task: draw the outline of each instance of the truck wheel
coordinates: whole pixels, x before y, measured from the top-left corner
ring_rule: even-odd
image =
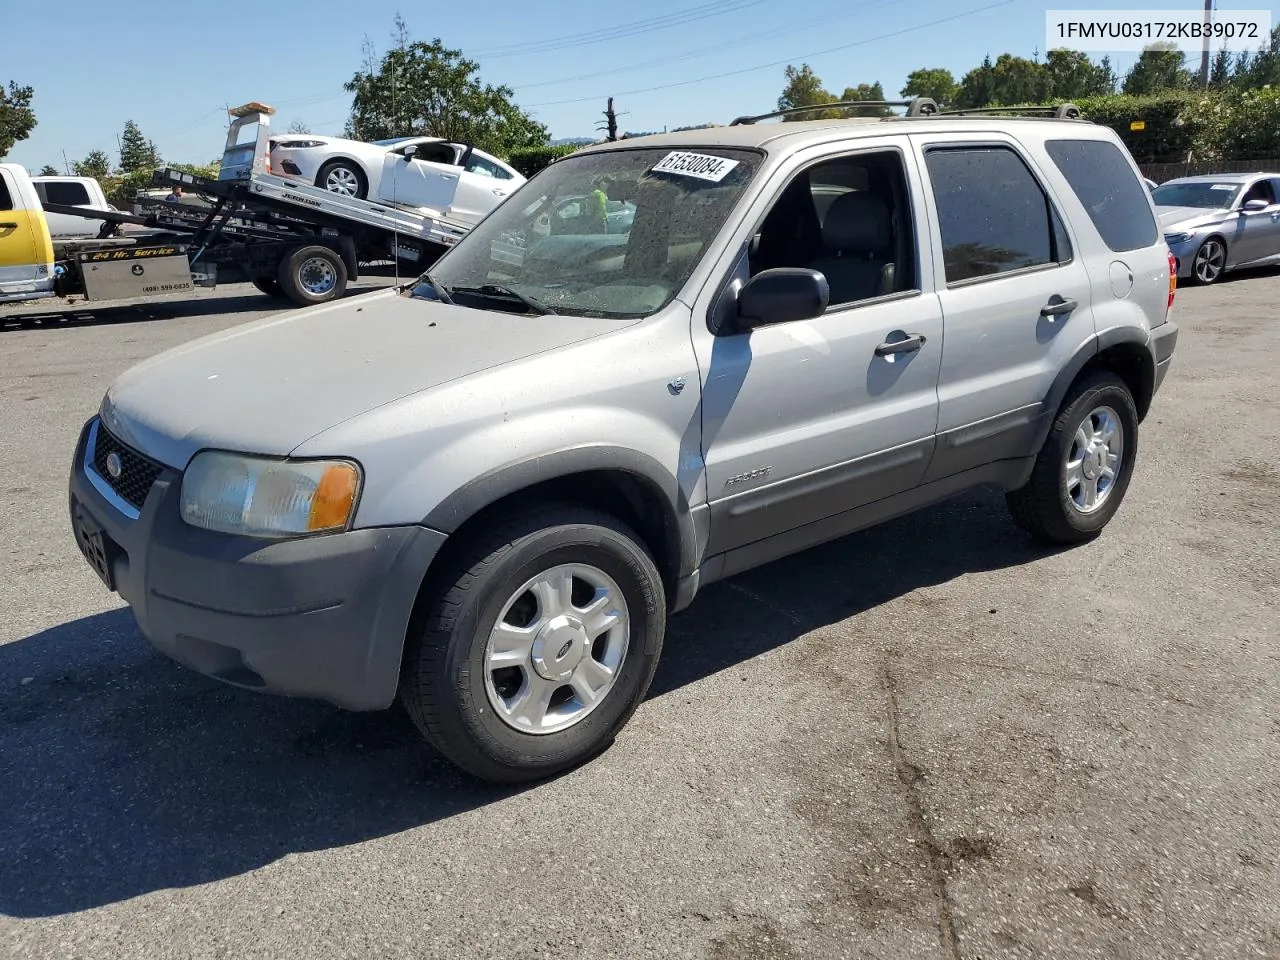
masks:
[[[280,267],[279,283],[285,296],[303,306],[324,303],[341,296],[345,289],[348,277],[346,266],[341,256],[327,246],[313,245],[297,249],[284,259]]]
[[[1014,521],[1038,539],[1055,544],[1079,544],[1097,536],[1118,510],[1132,475],[1138,448],[1138,416],[1131,392],[1123,380],[1111,373],[1102,371],[1079,382],[1065,400],[1034,465],[1030,479],[1025,486],[1005,495]]]
[[[252,283],[260,292],[272,297],[284,298],[285,294],[279,280],[274,278],[266,277],[262,277],[253,280]]]
[[[358,165],[348,161],[334,160],[324,165],[317,174],[316,185],[330,192],[362,199],[366,198],[368,187],[365,175]]]
[[[513,783],[538,779],[570,769],[605,750],[632,715],[650,685],[660,654],[666,625],[666,599],[661,577],[640,539],[616,518],[589,508],[551,506],[509,516],[478,534],[425,600],[409,634],[399,696],[419,729],[438,751],[463,770],[487,781]]]

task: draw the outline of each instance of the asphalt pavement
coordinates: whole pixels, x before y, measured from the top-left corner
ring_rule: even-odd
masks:
[[[15,311],[0,312],[0,953],[11,958],[608,958],[967,958],[1280,958],[1280,414],[1280,275],[1272,271],[1178,293],[1174,314],[1183,328],[1172,370],[1141,433],[1140,461],[1122,509],[1100,540],[1070,551],[1041,550],[1014,528],[998,495],[982,491],[713,586],[673,622],[652,694],[613,747],[593,764],[531,789],[493,789],[465,779],[421,743],[401,711],[366,715],[224,687],[155,654],[76,552],[66,514],[66,475],[77,433],[116,374],[153,353],[281,308],[248,286],[198,293],[193,299],[65,312],[25,329]]]

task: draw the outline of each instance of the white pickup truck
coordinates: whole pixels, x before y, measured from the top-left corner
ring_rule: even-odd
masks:
[[[43,207],[49,204],[82,207],[94,210],[117,210],[106,199],[103,189],[96,179],[90,177],[56,176],[31,177],[37,195]],[[97,237],[104,221],[60,213],[46,212],[46,218],[51,236],[55,239],[92,238]]]

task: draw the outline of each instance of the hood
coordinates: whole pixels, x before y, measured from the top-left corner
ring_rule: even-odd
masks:
[[[1156,210],[1161,228],[1166,233],[1171,232],[1173,228],[1187,229],[1219,222],[1230,212],[1227,208],[1208,209],[1201,207],[1157,206]]]
[[[318,433],[384,404],[487,369],[630,326],[626,321],[550,315],[532,316],[478,310],[401,296],[390,290],[248,323],[160,354],[128,370],[109,387],[100,412],[109,431],[162,463],[181,469],[197,449],[212,447],[283,456]]]

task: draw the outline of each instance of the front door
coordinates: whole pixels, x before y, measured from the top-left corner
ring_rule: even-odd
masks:
[[[403,152],[389,152],[385,157],[378,197],[385,202],[397,205],[428,208],[443,215],[453,205],[462,169],[453,165],[406,157]]]
[[[1271,180],[1261,179],[1245,192],[1238,202],[1238,221],[1235,227],[1234,237],[1228,236],[1230,262],[1234,265],[1248,264],[1280,255],[1280,206],[1274,193]],[[1268,203],[1268,207],[1260,211],[1247,211],[1242,208],[1249,200],[1262,200]]]
[[[703,456],[710,513],[709,556],[805,527],[802,539],[828,518],[916,486],[930,458],[937,420],[937,382],[942,354],[942,313],[927,270],[922,273],[917,231],[925,216],[908,169],[905,138],[896,148],[836,154],[827,146],[777,176],[770,205],[741,229],[736,283],[770,267],[807,267],[826,274],[833,296],[826,313],[814,319],[757,328],[749,333],[712,334],[695,315],[693,333],[703,381]],[[821,220],[815,193],[839,193]],[[914,337],[915,348],[900,350],[892,344]]]
[[[0,169],[0,298],[27,295],[52,290],[49,256],[43,238],[47,229],[42,221],[43,213],[40,209],[19,209],[17,183],[9,171]]]
[[[922,135],[913,138],[920,149],[932,221],[938,225],[934,242],[935,277],[946,329],[946,348],[939,380],[938,445],[926,480],[940,479],[989,462],[1028,455],[1043,402],[1059,372],[1094,333],[1090,276],[1082,257],[1076,256],[1059,212],[1020,147],[1010,140]],[[1099,275],[1106,278],[1107,262],[1102,262]]]
[[[475,224],[501,203],[515,189],[510,174],[497,164],[488,159],[472,152],[460,178],[450,213],[453,217]]]

